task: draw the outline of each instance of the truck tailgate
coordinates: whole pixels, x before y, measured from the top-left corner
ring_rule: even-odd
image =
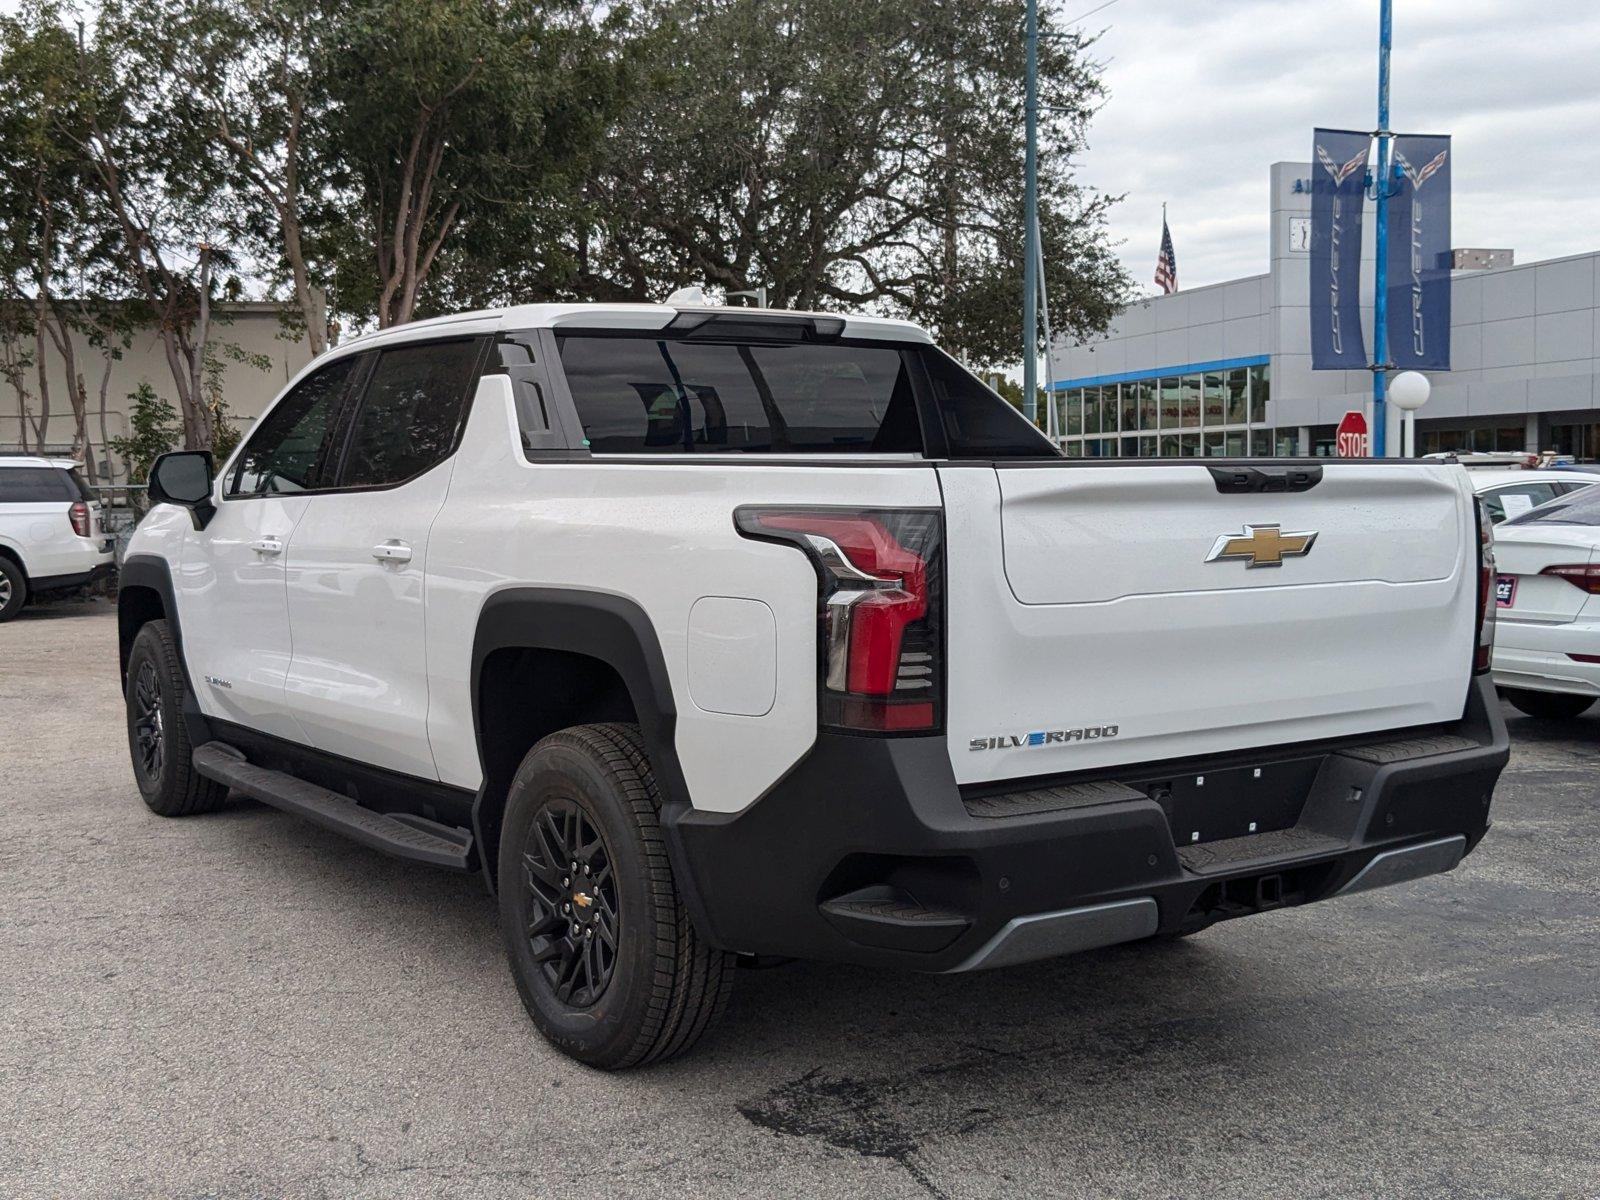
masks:
[[[1306,491],[1225,493],[1205,463],[1047,463],[943,468],[948,543],[949,667],[948,735],[958,782],[975,783],[1268,746],[1453,720],[1461,714],[1471,669],[1476,599],[1474,524],[1464,473],[1453,465],[1330,463]],[[1258,471],[1281,475],[1284,465],[1261,462]]]

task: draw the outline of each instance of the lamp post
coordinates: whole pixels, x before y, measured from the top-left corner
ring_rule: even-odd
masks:
[[[1390,186],[1391,138],[1389,123],[1390,52],[1392,39],[1392,0],[1380,0],[1380,27],[1377,149],[1376,222],[1374,313],[1373,413],[1373,455],[1381,458],[1387,455],[1385,405],[1387,361],[1387,212]]]
[[[1402,453],[1404,457],[1411,458],[1416,457],[1415,436],[1416,411],[1426,403],[1431,391],[1431,385],[1427,377],[1417,371],[1404,371],[1389,382],[1388,398],[1403,415]]]
[[[1037,0],[1027,0],[1025,32],[1026,59],[1025,78],[1025,170],[1023,338],[1023,412],[1030,422],[1037,424],[1037,324],[1038,266],[1040,250],[1038,234],[1037,156],[1038,120],[1038,52],[1039,28]]]

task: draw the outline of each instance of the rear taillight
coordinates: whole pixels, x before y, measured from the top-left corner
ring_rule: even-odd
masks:
[[[69,510],[69,517],[73,531],[77,536],[86,538],[91,535],[91,515],[87,504],[80,501],[72,504]]]
[[[937,510],[860,510],[787,508],[741,508],[735,512],[735,526],[747,537],[795,545],[808,555],[819,578],[819,720],[822,725],[856,731],[887,732],[928,732],[940,728],[943,684],[941,518]]]
[[[1600,595],[1600,564],[1578,564],[1576,565],[1554,565],[1544,568],[1540,574],[1559,577],[1590,594]]]
[[[1477,601],[1477,635],[1474,662],[1474,673],[1487,672],[1491,667],[1497,608],[1495,596],[1496,570],[1492,532],[1493,524],[1480,501],[1475,507],[1478,529],[1479,551],[1479,583]]]

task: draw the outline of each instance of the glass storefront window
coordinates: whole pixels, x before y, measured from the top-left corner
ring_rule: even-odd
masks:
[[[1160,380],[1159,387],[1160,429],[1164,431],[1178,429],[1181,403],[1181,380],[1177,377],[1167,377]]]
[[[1123,433],[1138,430],[1138,384],[1134,382],[1125,382],[1120,385],[1120,428]]]
[[[1248,444],[1249,438],[1247,431],[1239,430],[1225,433],[1225,455],[1231,457],[1248,457],[1250,452]]]
[[[1208,372],[1203,377],[1203,425],[1207,428],[1215,428],[1223,425],[1225,416],[1224,375],[1218,372]]]
[[[1179,435],[1179,457],[1196,457],[1200,455],[1200,435],[1196,433],[1187,433]]]
[[[1065,412],[1061,427],[1067,436],[1081,435],[1083,431],[1083,389],[1071,389],[1065,393]]]
[[[1252,423],[1265,424],[1268,420],[1268,406],[1270,395],[1270,364],[1261,364],[1249,368],[1250,384],[1250,419]]]
[[[1249,372],[1245,367],[1228,371],[1226,379],[1226,423],[1230,425],[1245,424],[1251,420],[1248,402],[1248,388]]]
[[[1126,458],[1139,457],[1138,444],[1139,440],[1137,437],[1123,436],[1120,443],[1120,456]]]
[[[1137,390],[1138,422],[1137,428],[1143,431],[1152,431],[1157,429],[1157,380],[1146,379],[1137,382],[1135,386]]]
[[[1179,453],[1179,437],[1175,434],[1165,434],[1160,437],[1160,457],[1177,457]]]
[[[1159,456],[1159,441],[1157,437],[1148,435],[1138,437],[1139,456],[1148,458]]]
[[[1276,447],[1276,452],[1279,457],[1296,457],[1299,453],[1297,432],[1291,428],[1277,430]]]
[[[1083,427],[1086,434],[1098,434],[1101,427],[1101,401],[1102,389],[1097,386],[1084,389],[1084,422]]]
[[[1181,412],[1180,427],[1186,429],[1194,429],[1199,427],[1200,421],[1202,384],[1200,375],[1181,376]]]
[[[1203,434],[1203,452],[1205,456],[1221,457],[1225,451],[1224,434],[1220,431],[1211,431]]]

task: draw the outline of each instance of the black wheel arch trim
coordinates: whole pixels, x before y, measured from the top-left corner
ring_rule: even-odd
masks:
[[[197,746],[213,739],[209,724],[198,706],[197,694],[187,665],[170,564],[158,555],[136,554],[125,558],[118,572],[119,667],[122,690],[126,692],[128,659],[139,630],[149,620],[139,620],[134,608],[134,598],[141,589],[155,592],[163,609],[160,619],[165,620],[176,651],[184,684],[183,713],[191,743]]]
[[[490,784],[481,705],[482,665],[493,652],[504,649],[557,650],[593,658],[615,669],[630,697],[665,807],[690,808],[689,791],[675,747],[676,705],[660,642],[650,618],[635,601],[613,593],[552,587],[514,587],[491,594],[481,608],[473,644],[470,682],[474,733],[484,780],[473,805],[473,833],[480,846],[486,846],[483,819]],[[487,853],[482,855],[487,885],[494,891],[493,866]],[[688,888],[688,876],[672,863],[681,888]],[[696,911],[696,898],[686,895],[692,913]]]

